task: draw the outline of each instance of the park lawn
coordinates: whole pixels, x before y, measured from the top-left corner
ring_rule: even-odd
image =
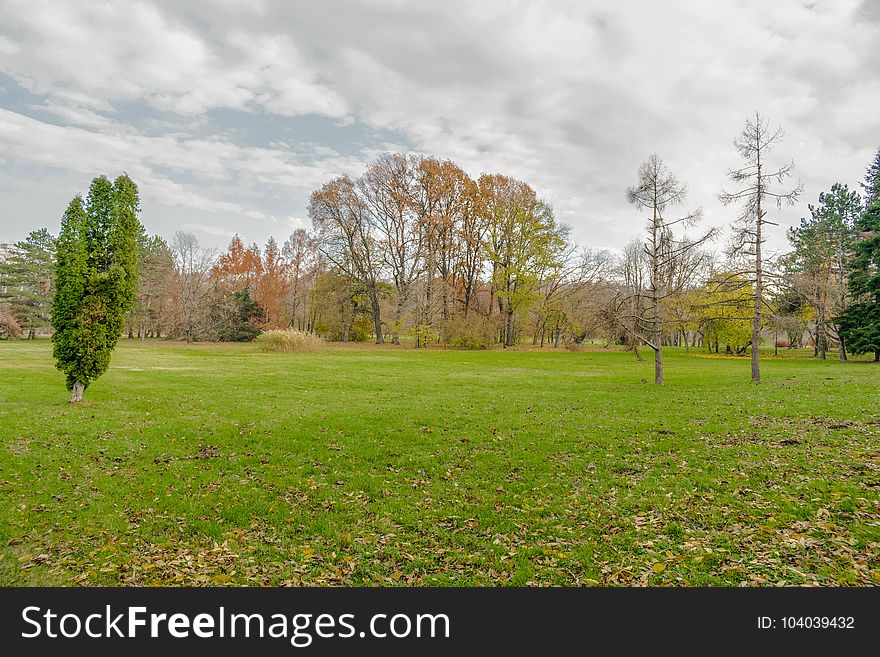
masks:
[[[679,585],[880,585],[880,365],[769,356],[763,362],[764,383],[750,384],[748,359],[668,349],[665,387],[652,386],[653,363],[619,351],[462,351],[333,347],[318,355],[260,354],[253,345],[199,345],[121,340],[109,371],[86,391],[86,402],[71,407],[48,341],[0,343],[0,585]]]

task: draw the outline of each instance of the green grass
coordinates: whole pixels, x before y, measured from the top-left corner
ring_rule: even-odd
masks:
[[[216,346],[121,340],[109,372],[87,390],[85,403],[71,407],[47,341],[0,343],[0,583],[8,585],[238,584],[353,585],[817,584],[877,585],[880,572],[880,367],[867,363],[822,362],[789,353],[763,360],[764,383],[749,383],[749,360],[668,349],[665,387],[650,385],[653,364],[618,351],[471,352],[403,349],[332,349],[317,355],[260,354],[252,345]]]

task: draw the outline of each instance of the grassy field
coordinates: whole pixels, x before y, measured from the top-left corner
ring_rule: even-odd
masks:
[[[767,356],[760,386],[749,383],[749,360],[668,350],[666,387],[650,385],[653,364],[621,352],[476,352],[357,348],[305,355],[265,355],[250,345],[195,345],[121,340],[109,372],[90,388],[82,405],[71,406],[46,340],[0,344],[0,583],[8,585],[219,585],[668,585],[880,585],[880,365]]]

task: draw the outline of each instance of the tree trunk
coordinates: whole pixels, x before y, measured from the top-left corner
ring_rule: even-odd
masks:
[[[505,339],[505,346],[513,346],[514,343],[513,338],[513,322],[514,312],[512,306],[508,303],[507,318],[506,322]]]
[[[839,343],[840,361],[847,361],[847,357],[845,341],[843,336],[839,334]]]
[[[77,380],[72,387],[70,403],[76,403],[81,401],[83,397],[84,387],[85,387],[83,383]]]
[[[660,327],[660,318],[659,299],[655,288],[652,301],[653,307],[653,316],[652,339],[654,352],[655,370],[655,384],[662,385],[664,381],[663,361],[662,350],[660,343],[661,336]]]
[[[820,307],[817,322],[816,332],[817,338],[817,345],[818,355],[821,360],[826,360],[827,354],[827,336],[824,318],[824,309]]]
[[[395,313],[395,319],[394,328],[392,336],[392,344],[396,345],[400,345],[399,334],[402,323],[403,310],[404,304],[405,292],[402,290],[398,290],[398,300]]]
[[[375,339],[376,344],[384,344],[381,321],[380,307],[377,290],[375,284],[371,285],[369,290],[371,305],[372,315],[374,323]]]
[[[654,350],[655,372],[655,384],[662,385],[664,380],[661,338],[661,322],[659,293],[658,289],[660,276],[659,267],[659,259],[660,255],[658,251],[659,246],[658,241],[660,237],[658,233],[660,219],[658,211],[657,196],[657,188],[655,182],[651,244],[651,274],[652,334],[651,338],[652,342],[651,346]]]
[[[762,297],[762,282],[761,237],[762,217],[759,198],[757,213],[755,250],[756,258],[755,298],[751,350],[751,377],[753,382],[760,382],[759,348],[761,325]]]
[[[880,349],[875,349],[874,356],[874,362],[880,362]]]

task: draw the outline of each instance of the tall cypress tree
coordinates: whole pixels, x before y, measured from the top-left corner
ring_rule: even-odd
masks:
[[[77,195],[70,203],[63,217],[57,246],[55,288],[52,317],[54,353],[57,367],[66,375],[67,389],[72,391],[71,402],[81,401],[84,390],[108,368],[111,354],[124,328],[126,314],[135,299],[137,284],[137,237],[141,228],[137,216],[139,209],[138,191],[134,182],[125,174],[112,181],[103,176],[93,179],[87,199]]]

